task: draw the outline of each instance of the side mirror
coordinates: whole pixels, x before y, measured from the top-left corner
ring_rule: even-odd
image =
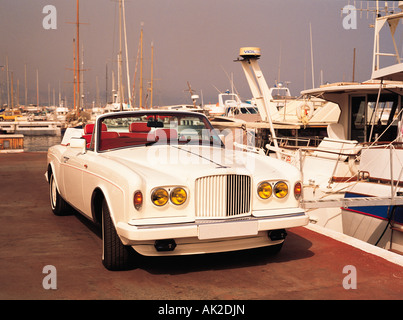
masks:
[[[81,153],[86,153],[86,140],[81,138],[72,138],[71,140],[70,138],[70,143],[69,147],[72,148],[78,149]]]

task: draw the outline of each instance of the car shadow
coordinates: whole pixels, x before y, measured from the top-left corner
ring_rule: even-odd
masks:
[[[291,231],[292,229],[287,231],[287,236],[281,251],[275,254],[271,254],[267,247],[261,248],[242,250],[229,252],[202,254],[175,256],[145,256],[135,253],[134,265],[128,270],[141,269],[151,274],[167,274],[176,275],[202,271],[244,268],[261,265],[306,259],[314,255],[310,249],[313,243]],[[102,241],[102,231],[100,225],[96,224],[79,213],[74,211],[75,217]]]
[[[102,241],[102,230],[100,225],[87,218],[78,212],[74,210],[73,211],[73,215],[86,227],[91,231]]]

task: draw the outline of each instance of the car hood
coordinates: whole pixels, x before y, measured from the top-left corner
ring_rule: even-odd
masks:
[[[282,161],[254,153],[237,151],[217,147],[203,146],[176,145],[172,146],[167,145],[159,146],[154,145],[149,147],[142,147],[117,150],[109,152],[103,155],[125,166],[143,177],[146,181],[151,183],[154,179],[157,185],[185,183],[186,184],[200,177],[205,176],[227,174],[241,174],[253,176],[261,176],[265,179],[280,179],[285,177],[285,173],[289,173],[291,166]]]

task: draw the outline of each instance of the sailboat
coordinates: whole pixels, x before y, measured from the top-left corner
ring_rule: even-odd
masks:
[[[112,91],[112,102],[108,103],[104,109],[104,112],[127,111],[132,110],[130,105],[127,103],[125,101],[123,81],[123,70],[122,66],[123,62],[122,53],[122,23],[123,21],[125,46],[126,60],[127,85],[128,91],[128,100],[131,101],[130,84],[129,72],[128,57],[127,39],[126,32],[126,26],[125,11],[124,0],[119,0],[119,52],[117,56],[118,70],[118,82],[117,91],[115,90],[114,83],[114,76],[112,76],[113,80]]]
[[[76,10],[77,14],[76,23],[76,39],[73,40],[74,52],[74,101],[74,109],[65,115],[66,125],[68,127],[83,127],[90,119],[90,114],[82,110],[80,88],[81,83],[80,78],[80,73],[84,70],[80,69],[79,34],[80,36],[79,29],[80,24],[79,19],[79,0],[76,0]]]

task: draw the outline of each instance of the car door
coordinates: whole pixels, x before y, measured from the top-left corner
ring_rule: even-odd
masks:
[[[83,172],[85,169],[85,158],[86,154],[80,153],[77,149],[68,147],[61,159],[62,163],[63,179],[65,194],[65,200],[70,203],[74,207],[83,212],[84,208],[83,194]]]

